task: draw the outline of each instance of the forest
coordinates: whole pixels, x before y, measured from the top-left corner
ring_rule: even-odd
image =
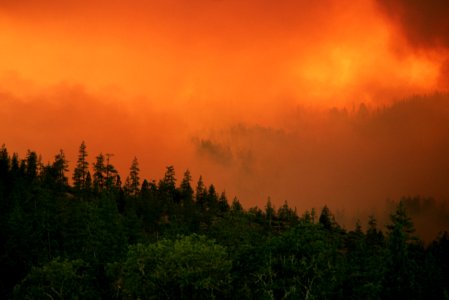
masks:
[[[37,152],[29,151],[23,159],[2,145],[0,152],[0,297],[4,299],[449,299],[449,235],[444,231],[429,243],[424,243],[416,234],[408,209],[412,205],[416,206],[426,199],[404,198],[396,202],[387,226],[379,226],[375,216],[371,216],[367,224],[356,223],[351,230],[339,225],[328,207],[299,212],[286,203],[277,209],[268,199],[264,207],[243,208],[237,197],[230,201],[225,194],[217,191],[213,185],[206,185],[201,176],[195,184],[188,170],[178,179],[173,166],[168,166],[162,179],[149,181],[141,178],[138,160],[134,158],[126,178],[119,175],[109,155],[98,154],[91,164],[84,141],[70,175],[64,151],[60,151],[51,163],[43,164]]]

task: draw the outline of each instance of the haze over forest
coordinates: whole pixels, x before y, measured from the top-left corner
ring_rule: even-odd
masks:
[[[28,149],[35,150],[47,163],[62,147],[73,166],[81,140],[86,141],[92,160],[100,152],[114,153],[113,161],[120,173],[126,174],[133,156],[138,156],[143,178],[161,178],[166,166],[173,165],[181,172],[189,168],[195,180],[202,175],[231,197],[237,196],[245,207],[263,206],[268,198],[279,208],[286,199],[290,206],[301,210],[329,205],[337,216],[363,217],[373,212],[383,212],[386,199],[398,200],[403,196],[433,197],[440,205],[449,202],[449,22],[446,15],[448,5],[442,1],[396,1],[394,5],[382,0],[344,1],[236,1],[232,0],[162,1],[57,1],[35,0],[24,2],[0,1],[0,142],[23,157]]]

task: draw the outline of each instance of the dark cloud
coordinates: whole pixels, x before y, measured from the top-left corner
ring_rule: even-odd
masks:
[[[397,23],[411,45],[422,48],[427,48],[440,47],[449,48],[449,19],[448,15],[449,9],[449,2],[446,0],[399,0],[395,1],[385,0],[376,0],[380,7],[393,22]]]
[[[209,139],[198,139],[196,138],[193,140],[199,155],[212,160],[214,162],[225,166],[231,164],[233,157],[233,155],[229,146],[225,146],[219,143],[217,143]]]

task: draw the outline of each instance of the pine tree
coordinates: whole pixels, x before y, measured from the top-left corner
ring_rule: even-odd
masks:
[[[38,158],[36,153],[32,151],[28,150],[26,160],[26,173],[27,177],[30,181],[34,180],[37,176],[38,170]]]
[[[332,214],[327,206],[324,206],[322,210],[319,218],[319,222],[325,229],[330,230],[334,228],[335,226],[335,220]]]
[[[117,179],[118,173],[114,166],[110,163],[110,158],[114,155],[107,152],[106,157],[105,177],[105,180],[106,186],[109,190],[112,187],[114,187],[114,185]]]
[[[80,146],[79,151],[78,157],[77,164],[74,170],[73,177],[72,176],[74,187],[79,190],[84,190],[86,187],[86,179],[88,172],[88,168],[89,164],[87,160],[87,158],[88,154],[87,154],[85,142],[83,141]]]
[[[238,213],[243,212],[243,208],[241,204],[237,198],[238,197],[234,197],[234,198],[231,205],[231,212],[237,213],[238,211]]]
[[[175,175],[175,171],[173,166],[168,166],[164,175],[162,182],[166,189],[173,191],[175,190],[176,180]]]
[[[6,146],[3,144],[0,150],[0,180],[6,178],[7,175],[10,169],[10,163],[11,163],[10,159]]]
[[[87,191],[91,191],[92,187],[92,180],[91,176],[90,171],[88,171],[86,176],[85,185],[85,190]]]
[[[131,195],[136,196],[138,193],[140,189],[140,183],[139,170],[140,172],[138,161],[136,157],[134,157],[130,169],[130,173],[126,180],[125,184],[125,188],[127,192]]]
[[[218,200],[218,209],[221,214],[227,213],[230,209],[230,208],[225,192],[222,192]]]
[[[207,194],[207,209],[213,213],[215,213],[217,209],[218,205],[218,196],[216,192],[215,186],[212,183],[209,187]]]
[[[96,158],[96,161],[94,165],[94,169],[93,182],[94,188],[97,192],[103,190],[103,189],[105,185],[105,178],[106,168],[104,164],[104,156],[101,152]]]
[[[64,151],[60,149],[60,152],[55,156],[55,160],[52,166],[53,169],[55,173],[54,172],[55,178],[55,182],[60,185],[64,186],[68,184],[68,179],[65,175],[65,174],[68,170],[68,162],[65,157]]]
[[[387,226],[388,230],[388,243],[389,257],[387,264],[387,272],[385,280],[386,293],[385,298],[397,299],[402,297],[411,299],[414,293],[415,275],[416,275],[414,263],[410,256],[410,248],[411,244],[416,242],[417,238],[413,235],[414,231],[414,227],[411,218],[407,215],[404,202],[401,200],[398,205],[395,212],[390,215],[391,224]]]
[[[193,196],[194,192],[191,186],[191,175],[189,170],[186,170],[184,174],[184,176],[180,186],[180,192],[183,203],[184,204],[193,202]]]
[[[204,209],[206,204],[206,194],[207,194],[203,180],[201,175],[196,186],[195,197],[196,203],[200,208]]]

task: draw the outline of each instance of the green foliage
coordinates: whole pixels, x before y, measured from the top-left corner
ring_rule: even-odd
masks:
[[[224,248],[204,236],[192,235],[172,240],[165,239],[156,243],[147,245],[139,244],[130,247],[123,267],[121,276],[117,281],[123,283],[123,293],[126,298],[157,299],[181,298],[198,299],[211,299],[225,295],[229,288],[231,263]]]
[[[0,298],[37,299],[44,298],[103,299],[174,299],[384,299],[444,299],[449,293],[448,234],[442,234],[426,248],[415,236],[413,223],[405,208],[417,211],[432,202],[421,202],[418,197],[400,202],[392,214],[385,234],[379,229],[375,217],[370,218],[366,232],[358,222],[355,229],[348,232],[340,227],[328,207],[323,208],[318,218],[314,208],[300,216],[286,202],[277,210],[269,198],[264,208],[254,207],[246,210],[235,197],[230,206],[224,192],[220,195],[212,184],[206,187],[201,176],[193,191],[190,171],[185,172],[181,183],[177,187],[174,168],[170,165],[160,181],[142,179],[141,187],[137,159],[133,159],[126,185],[122,187],[120,176],[110,162],[110,154],[100,154],[89,171],[86,148],[82,142],[73,176],[73,187],[67,180],[68,163],[62,151],[57,154],[53,162],[43,166],[38,155],[29,150],[24,160],[16,154],[10,155],[4,145],[0,150],[0,279]]]
[[[231,207],[231,211],[235,213],[242,212],[243,212],[243,208],[238,199],[235,197],[232,202]]]
[[[305,224],[296,227],[273,239],[270,246],[268,257],[265,261],[264,269],[256,275],[257,280],[260,282],[266,296],[270,295],[276,299],[316,299],[335,298],[335,288],[339,283],[339,275],[342,257],[338,250],[340,246],[338,242],[325,231],[316,225]]]
[[[55,156],[54,164],[53,162],[52,169],[53,167],[55,177],[54,178],[57,184],[62,185],[60,186],[67,185],[68,181],[68,179],[65,174],[68,170],[68,162],[65,157],[63,150],[59,150],[61,151]]]
[[[126,180],[125,185],[125,189],[128,194],[136,197],[140,189],[140,178],[139,174],[140,170],[137,158],[135,156],[130,167],[130,171],[129,175]]]
[[[96,162],[94,164],[93,183],[95,191],[99,192],[100,191],[105,187],[106,167],[104,163],[104,156],[101,152],[96,158]]]
[[[337,226],[336,222],[334,217],[327,206],[324,206],[321,212],[319,219],[319,223],[327,230],[332,230],[336,228]]]
[[[383,237],[376,227],[376,220],[372,216],[369,221],[369,227],[366,234],[362,231],[360,223],[357,222],[355,230],[348,233],[345,238],[345,247],[347,252],[345,258],[346,262],[344,268],[345,275],[341,285],[341,296],[345,299],[380,299],[382,295],[382,288],[385,272],[385,262],[387,254],[384,248]]]
[[[416,283],[417,267],[414,260],[411,257],[411,251],[417,244],[418,239],[413,235],[414,229],[411,218],[407,215],[403,201],[400,201],[394,213],[390,215],[391,224],[387,226],[389,231],[387,237],[387,243],[389,254],[387,264],[387,273],[385,279],[385,298],[396,299],[404,296],[409,299],[413,299],[417,296],[414,286]]]
[[[57,258],[40,267],[34,267],[28,275],[14,288],[14,298],[19,299],[97,299],[98,295],[95,288],[92,284],[94,281],[88,265],[83,261],[79,259],[75,260],[63,260]]]
[[[180,194],[182,201],[183,205],[191,205],[193,202],[193,198],[194,192],[192,187],[191,186],[191,182],[192,178],[189,170],[186,170],[180,186]]]

